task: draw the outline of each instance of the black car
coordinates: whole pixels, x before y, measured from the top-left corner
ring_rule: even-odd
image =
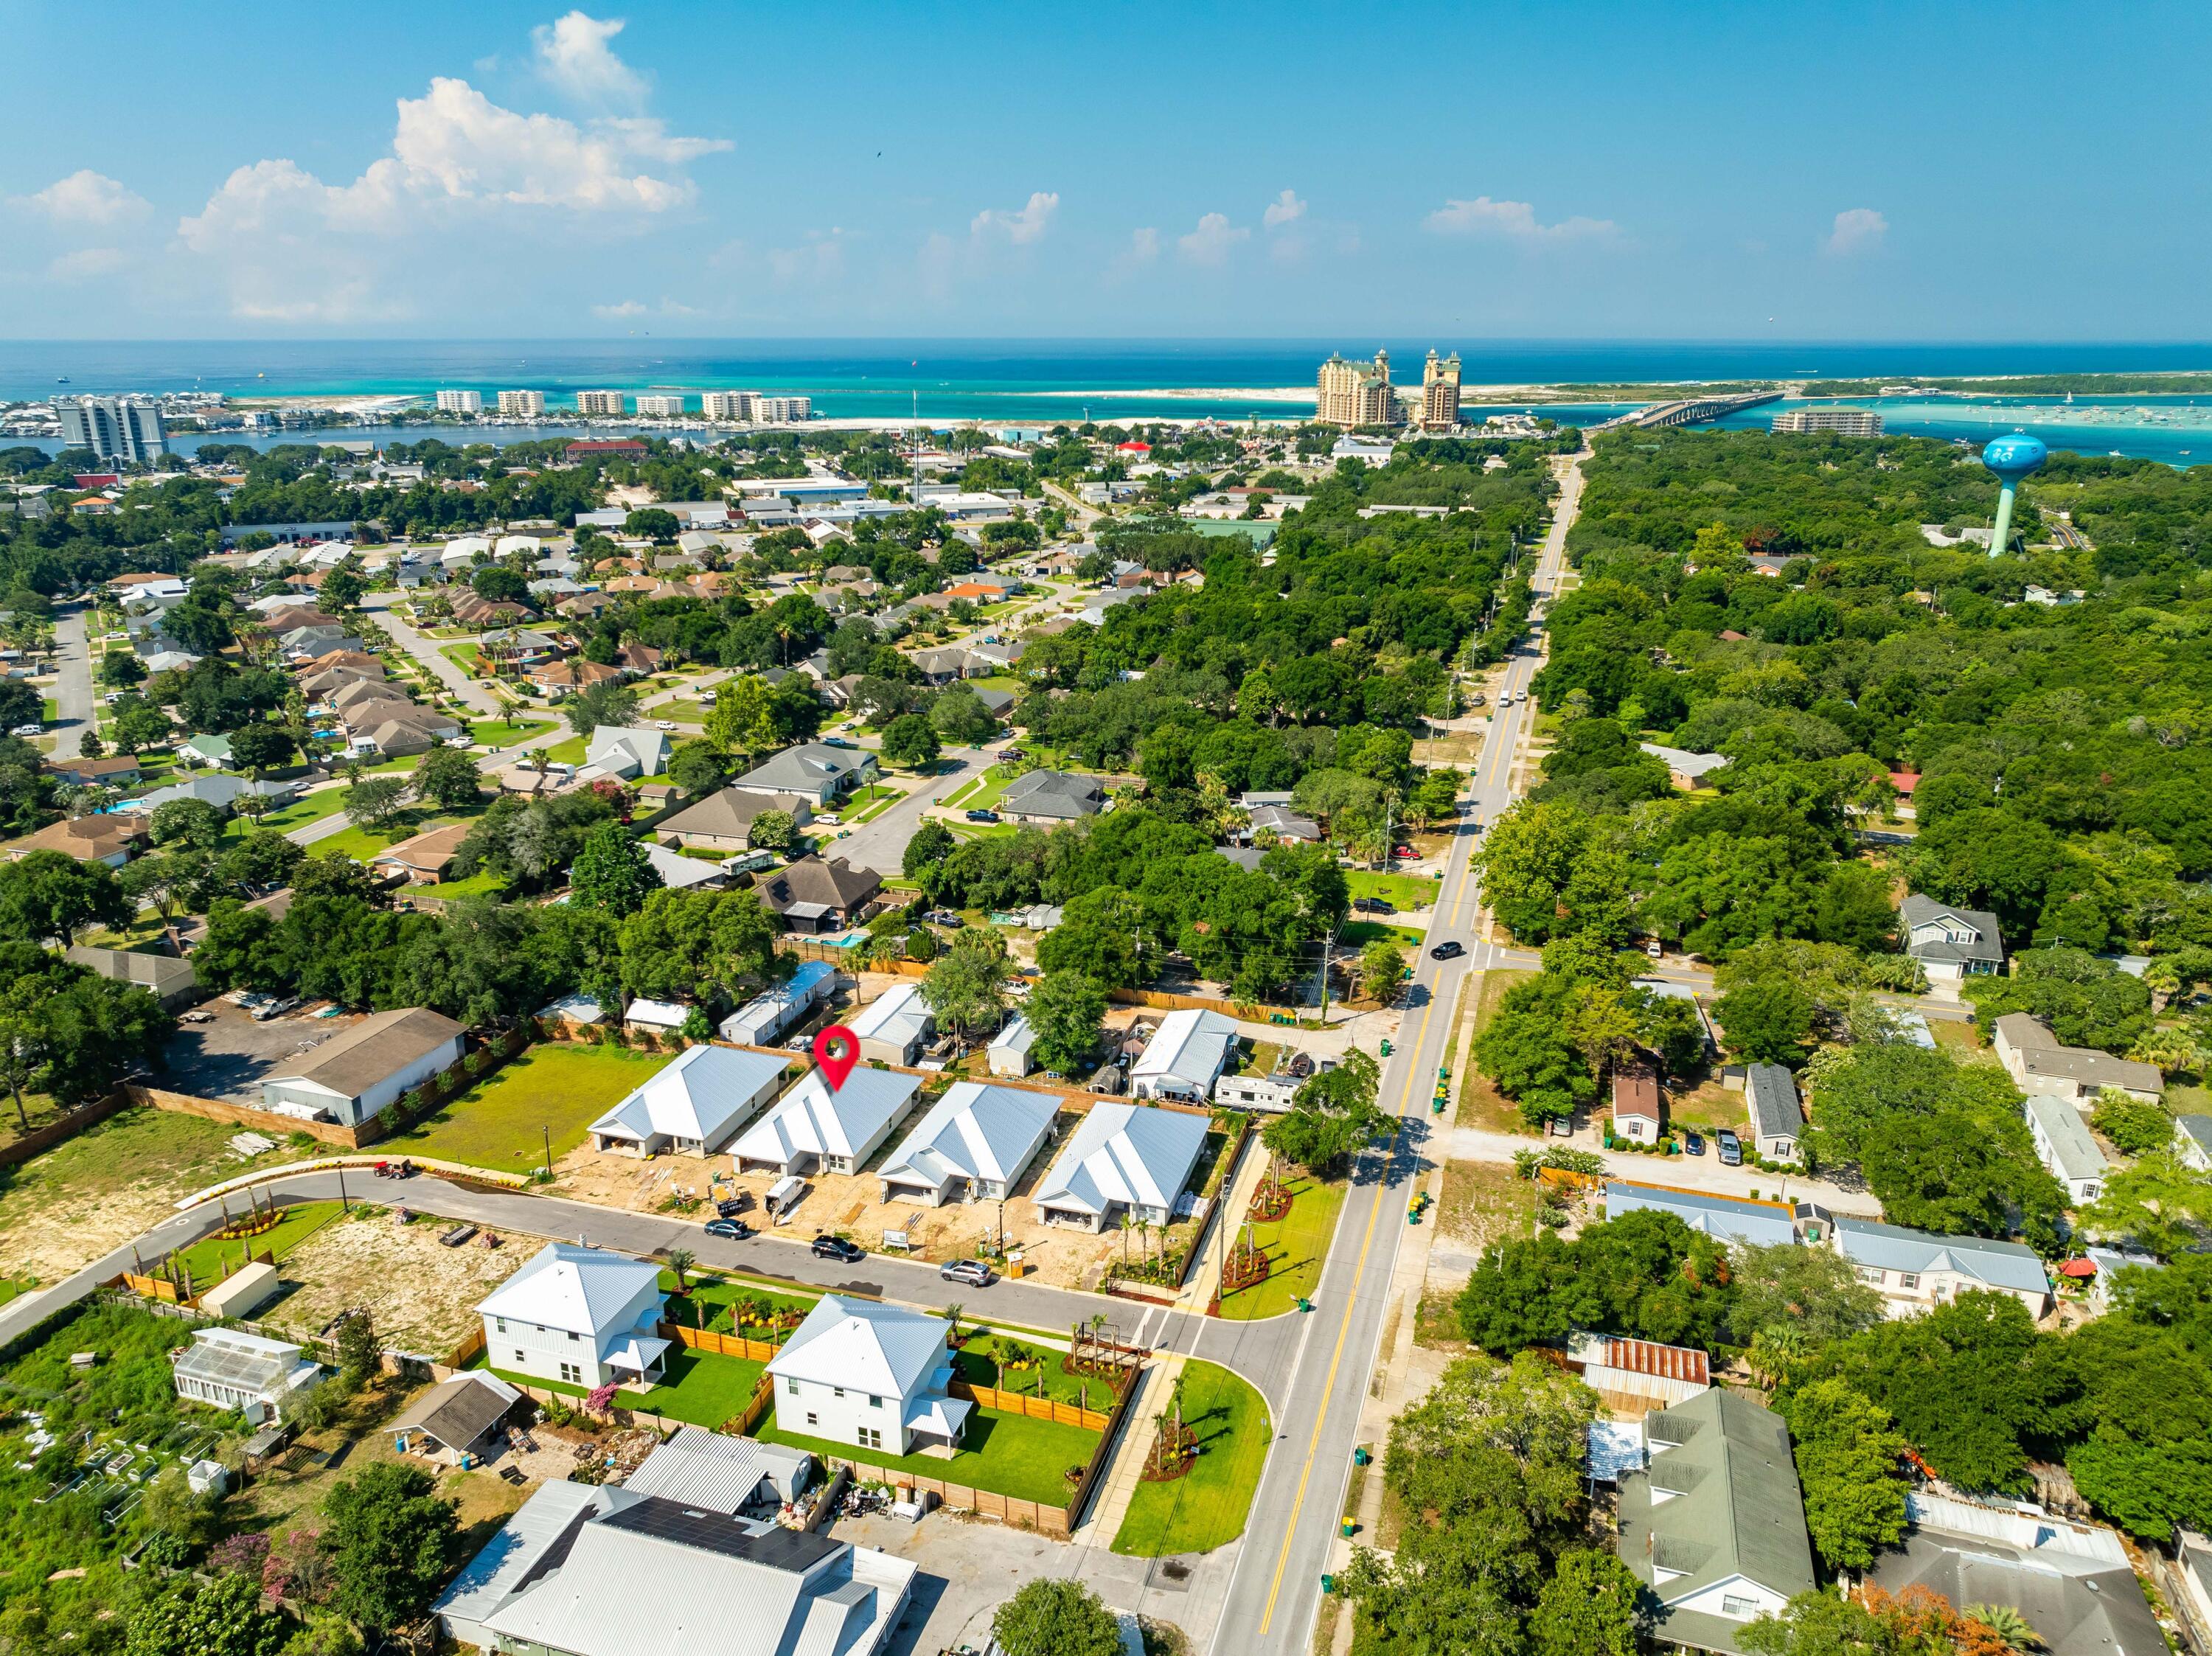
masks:
[[[1716,1133],[1719,1159],[1723,1165],[1740,1166],[1743,1160],[1741,1146],[1737,1135],[1732,1130],[1722,1129]]]
[[[751,1228],[740,1220],[732,1217],[724,1216],[706,1222],[702,1228],[706,1235],[726,1240],[743,1240],[753,1234]]]
[[[1694,1156],[1703,1156],[1705,1152],[1705,1144],[1703,1136],[1694,1131],[1685,1131],[1685,1148],[1686,1154]]]
[[[1366,913],[1389,915],[1395,913],[1395,905],[1388,900],[1377,897],[1354,898],[1351,906],[1357,912]]]
[[[1466,953],[1463,944],[1455,941],[1447,941],[1435,945],[1430,952],[1432,960],[1445,961],[1459,958]]]
[[[817,1235],[811,1245],[811,1251],[815,1256],[849,1264],[860,1262],[866,1257],[865,1251],[854,1243],[838,1237],[824,1234]]]
[[[998,812],[986,809],[969,809],[964,814],[966,821],[981,823],[997,823],[1000,819]]]

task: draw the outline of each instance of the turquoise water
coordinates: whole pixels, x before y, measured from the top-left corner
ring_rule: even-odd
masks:
[[[810,395],[822,417],[1043,422],[1154,418],[1294,418],[1310,413],[1311,403],[1243,395],[1257,388],[1311,385],[1316,364],[1333,349],[1369,354],[1376,342],[1350,338],[1297,341],[1024,341],[192,342],[0,342],[0,398],[42,399],[61,391],[212,390],[235,396],[424,396],[438,388],[540,388],[557,404],[580,389],[700,391],[738,388]],[[1415,381],[1427,347],[1460,350],[1468,384],[1591,384],[1780,377],[1873,378],[2212,369],[2212,343],[1985,344],[1585,341],[1466,342],[1441,337],[1388,342],[1401,381]],[[1874,400],[1896,432],[1983,440],[2002,431],[2027,428],[2057,448],[2138,454],[2182,465],[2212,458],[2212,400],[2136,397],[2064,405],[2057,399]],[[1584,422],[1618,410],[1581,403],[1534,411]],[[1762,426],[1776,409],[1770,405],[1727,422]],[[489,428],[491,440],[514,440],[517,428]],[[348,428],[349,436],[377,437],[375,429]]]

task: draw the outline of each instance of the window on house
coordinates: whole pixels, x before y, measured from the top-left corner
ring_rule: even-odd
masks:
[[[877,1449],[882,1448],[882,1435],[879,1429],[863,1427],[859,1429],[858,1439],[861,1447]]]
[[[818,1416],[814,1411],[808,1411],[805,1416],[807,1424],[811,1427],[816,1427],[818,1423]]]
[[[1749,1620],[1761,1614],[1762,1606],[1757,1600],[1738,1597],[1723,1595],[1723,1608],[1724,1616],[1741,1620]]]
[[[833,1397],[842,1399],[845,1394],[843,1387],[833,1387]]]
[[[869,1404],[872,1408],[881,1408],[883,1404],[883,1398],[878,1395],[872,1395],[869,1398]]]
[[[568,1336],[568,1339],[572,1342],[579,1341],[580,1338],[580,1334],[574,1331],[570,1331]]]
[[[1916,1290],[1919,1285],[1920,1279],[1918,1273],[1903,1272],[1899,1276],[1899,1286],[1905,1290]]]
[[[514,1351],[514,1359],[518,1364],[523,1362],[526,1355],[523,1350],[518,1349]]]
[[[561,1379],[566,1383],[575,1384],[581,1384],[581,1373],[580,1365],[563,1362],[560,1366]]]
[[[800,1382],[794,1377],[787,1377],[787,1394],[796,1396],[800,1392]]]
[[[507,1333],[507,1325],[504,1318],[495,1319],[495,1330],[501,1334]]]
[[[1863,1281],[1879,1286],[1885,1281],[1885,1274],[1881,1269],[1862,1265],[1857,1268],[1857,1274]]]

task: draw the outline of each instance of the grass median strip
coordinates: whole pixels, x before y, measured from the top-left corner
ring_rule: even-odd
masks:
[[[1139,1483],[1110,1548],[1115,1554],[1147,1558],[1211,1550],[1237,1538],[1245,1528],[1271,1441],[1272,1425],[1264,1398],[1243,1379],[1218,1365],[1195,1359],[1183,1367],[1182,1420],[1197,1435],[1200,1454],[1186,1476],[1168,1483]],[[1136,1441],[1149,1442],[1150,1422],[1132,1422],[1126,1429]],[[1153,1413],[1166,1406],[1165,1398],[1146,1398],[1146,1406]]]
[[[1305,1174],[1285,1179],[1294,1200],[1289,1211],[1279,1221],[1249,1226],[1251,1240],[1270,1260],[1270,1275],[1258,1283],[1221,1299],[1219,1315],[1225,1319],[1253,1320],[1291,1311],[1298,1297],[1309,1295],[1317,1284],[1346,1194],[1344,1182],[1322,1182]]]

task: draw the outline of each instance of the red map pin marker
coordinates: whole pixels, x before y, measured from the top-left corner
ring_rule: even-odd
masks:
[[[835,1025],[823,1028],[815,1038],[812,1052],[817,1065],[828,1079],[833,1093],[841,1089],[860,1059],[860,1039],[848,1027]]]

